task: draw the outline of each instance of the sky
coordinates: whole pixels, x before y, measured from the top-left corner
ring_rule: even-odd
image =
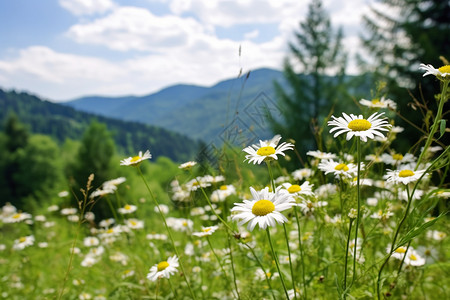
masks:
[[[294,34],[299,28],[299,23],[305,20],[310,0],[101,0],[2,0],[0,4],[0,88],[29,92],[50,101],[59,102],[92,95],[113,96],[150,94],[168,86],[181,83],[209,86],[222,80],[237,77],[241,68],[244,72],[264,67],[282,70],[282,61],[288,54],[288,42],[295,42]],[[352,57],[359,45],[358,35],[362,32],[361,18],[375,0],[323,0],[324,7],[329,14],[334,28],[342,27],[345,36],[344,45]],[[351,59],[347,73],[356,74],[357,70]]]

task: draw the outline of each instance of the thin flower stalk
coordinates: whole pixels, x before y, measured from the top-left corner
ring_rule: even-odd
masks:
[[[137,168],[141,177],[157,208],[163,221],[165,227],[172,244],[175,253],[177,257],[181,257],[180,256],[176,247],[175,244],[173,237],[169,228],[166,221],[164,214],[161,209],[157,200],[149,186],[141,170],[139,165],[138,164]],[[193,298],[193,299],[197,299],[193,291],[187,278],[187,274],[184,269],[181,259],[179,262],[180,268],[182,272],[184,275],[183,277],[189,289],[190,293]]]
[[[441,120],[442,116],[444,103],[447,101],[447,89],[450,82],[450,80],[445,80],[444,82],[443,80],[443,85],[441,93],[441,98],[439,102],[438,109],[434,122],[431,128],[431,131],[426,140],[425,145],[419,157],[416,165],[415,170],[417,170],[417,169],[422,161],[422,160],[433,140],[435,134],[439,126],[438,126]]]
[[[277,270],[279,274],[280,278],[285,294],[287,300],[289,300],[289,296],[284,279],[279,265],[278,258],[274,249],[270,233],[270,228],[268,227],[266,227],[266,231],[268,238],[272,254],[274,260],[276,265]]]
[[[352,226],[354,219],[352,218],[350,218],[349,229],[347,239],[346,250],[344,266],[344,270],[343,289],[343,299],[346,299],[347,291],[347,277],[348,261],[349,247],[350,243]]]
[[[355,229],[355,243],[354,248],[353,263],[353,267],[352,286],[354,282],[356,277],[356,265],[357,255],[356,254],[358,235],[358,231],[360,222],[361,212],[361,196],[360,185],[361,163],[361,140],[357,138],[357,156],[358,158],[357,165],[357,215]]]
[[[302,240],[300,223],[297,210],[297,206],[294,206],[294,212],[297,224],[298,232],[298,237],[300,253],[300,258],[302,271],[303,291],[303,295],[305,300],[307,300],[307,295],[306,280],[305,271],[304,256],[304,252]]]
[[[283,223],[283,227],[285,238],[287,249],[288,250],[289,264],[291,275],[292,287],[294,291],[294,299],[297,299],[297,294],[295,286],[295,278],[293,269],[292,258],[290,248],[288,235],[285,223]],[[275,191],[276,189],[272,170],[270,165],[270,161],[266,161],[266,163],[268,170],[269,175],[272,188],[272,191]],[[280,273],[279,271],[280,277],[282,277],[281,271]]]

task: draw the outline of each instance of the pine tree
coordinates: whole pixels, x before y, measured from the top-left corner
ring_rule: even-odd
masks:
[[[286,58],[284,64],[284,75],[289,85],[288,89],[275,82],[275,91],[278,98],[281,120],[271,119],[270,121],[273,131],[282,135],[284,139],[289,138],[296,141],[296,147],[302,155],[307,150],[321,148],[321,140],[316,139],[324,119],[329,113],[338,95],[344,79],[347,55],[342,51],[342,31],[333,32],[329,16],[322,6],[321,0],[312,0],[309,7],[306,20],[299,24],[299,30],[295,32],[296,42],[289,44],[290,53],[291,57]]]
[[[435,97],[437,84],[432,76],[422,77],[423,72],[418,69],[420,63],[431,64],[437,68],[445,64],[445,58],[450,61],[450,2],[441,0],[380,0],[382,4],[372,7],[370,14],[364,16],[364,23],[367,29],[367,33],[361,37],[367,54],[366,61],[372,61],[371,68],[366,69],[374,74],[376,79],[386,83],[386,89],[389,94],[399,105],[401,115],[406,116],[413,124],[426,124],[422,120],[424,116],[410,107],[417,108],[417,105],[407,105],[413,101],[412,96],[433,110],[436,104]],[[410,144],[418,139],[419,131],[411,130],[412,126],[402,126],[407,128],[403,137],[409,137],[408,141],[398,141],[398,146]]]

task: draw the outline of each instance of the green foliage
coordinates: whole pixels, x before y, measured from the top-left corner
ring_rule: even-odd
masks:
[[[296,39],[295,43],[290,43],[289,48],[293,59],[287,58],[284,63],[284,75],[289,85],[288,89],[276,83],[275,88],[278,99],[282,120],[271,119],[271,123],[273,131],[280,134],[285,138],[290,138],[296,141],[297,149],[303,154],[306,150],[322,148],[322,142],[318,137],[325,118],[337,100],[342,98],[342,89],[344,82],[344,74],[346,63],[346,55],[342,49],[342,31],[334,33],[329,17],[324,9],[320,0],[313,0],[309,6],[306,20],[300,23],[299,31],[295,32]],[[303,74],[296,74],[298,66]],[[327,75],[334,73],[333,77]]]
[[[365,58],[365,66],[368,72],[372,73],[375,79],[386,83],[388,94],[393,100],[399,104],[400,109],[398,113],[406,117],[413,124],[419,125],[415,128],[410,126],[401,119],[398,124],[406,128],[404,135],[397,140],[396,144],[402,151],[406,151],[406,146],[419,139],[424,133],[420,129],[427,131],[429,124],[423,121],[426,112],[430,112],[436,109],[435,92],[435,78],[431,76],[422,78],[423,73],[418,68],[420,63],[431,64],[437,68],[448,63],[445,59],[449,59],[450,35],[450,1],[434,0],[381,0],[382,6],[373,6],[370,13],[364,16],[364,23],[368,32],[361,37],[365,49],[369,54],[370,59]],[[366,63],[370,60],[374,63]]]
[[[1,154],[0,173],[0,203],[10,202],[20,208],[29,208],[37,197],[44,198],[54,191],[53,189],[61,182],[63,169],[61,161],[59,157],[59,149],[57,145],[50,137],[39,135],[30,135],[23,125],[18,121],[17,117],[12,115],[8,119],[6,123],[4,132],[0,139],[0,150]]]
[[[32,133],[38,133],[50,135],[61,143],[68,139],[76,140],[81,138],[84,132],[94,120],[106,124],[108,130],[112,132],[112,136],[119,152],[128,154],[148,149],[152,150],[152,154],[155,158],[161,155],[167,156],[176,161],[185,161],[191,159],[195,156],[198,142],[191,139],[183,135],[179,134],[160,128],[135,122],[126,122],[77,111],[72,108],[42,100],[37,97],[25,93],[7,92],[0,89],[0,122],[4,122],[9,113],[13,113],[29,128]]]

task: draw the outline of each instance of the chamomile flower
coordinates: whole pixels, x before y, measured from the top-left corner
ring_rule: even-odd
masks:
[[[335,126],[330,130],[330,134],[331,133],[335,132],[334,138],[343,133],[347,133],[346,139],[349,140],[354,136],[359,137],[363,142],[367,142],[367,138],[373,139],[377,136],[383,138],[385,137],[381,131],[388,131],[391,126],[388,122],[386,118],[380,118],[384,113],[375,113],[371,115],[368,119],[364,119],[362,115],[357,116],[352,114],[348,115],[345,113],[343,113],[343,117],[338,117],[332,116],[333,120],[328,122],[328,126]]]
[[[133,157],[129,157],[120,161],[120,165],[133,166],[137,166],[143,161],[147,159],[151,159],[152,155],[151,155],[149,150],[147,150],[143,155],[141,150],[138,155]]]
[[[264,161],[269,161],[274,159],[276,160],[278,159],[277,155],[281,155],[285,156],[284,151],[294,149],[294,145],[290,143],[284,142],[278,145],[278,143],[282,136],[277,135],[269,141],[260,141],[259,145],[255,144],[247,147],[242,150],[249,154],[245,156],[245,160],[249,160],[249,163],[260,164]]]
[[[33,245],[35,241],[35,239],[33,235],[28,235],[30,236],[25,236],[18,239],[14,241],[13,249],[16,250],[22,250],[27,247]]]
[[[309,168],[304,168],[296,170],[291,173],[292,176],[295,180],[302,181],[303,179],[311,177],[313,175],[313,171]]]
[[[256,191],[253,187],[249,187],[253,198],[252,200],[244,200],[243,203],[235,203],[235,206],[231,210],[232,212],[237,214],[232,215],[232,220],[239,220],[239,225],[249,222],[247,227],[251,232],[258,223],[260,229],[266,229],[267,226],[275,226],[276,223],[282,223],[287,222],[287,218],[280,212],[291,208],[295,203],[295,201],[287,191],[279,187],[273,192],[269,192],[269,188],[267,187],[260,191]]]
[[[180,167],[177,168],[184,170],[190,170],[191,168],[197,164],[197,162],[193,161],[189,161],[187,162],[186,162],[178,166]]]
[[[210,226],[208,227],[202,227],[200,232],[196,232],[192,233],[194,235],[200,237],[208,236],[213,234],[218,228],[218,226]]]
[[[144,222],[142,220],[134,219],[136,218],[131,218],[126,220],[125,219],[125,223],[128,228],[133,229],[140,229],[144,228]]]
[[[363,105],[372,108],[389,108],[395,110],[397,106],[395,102],[394,101],[389,99],[385,99],[385,97],[380,97],[382,98],[377,98],[370,100],[362,99],[358,102]]]
[[[404,169],[400,170],[387,170],[387,174],[383,177],[385,178],[387,182],[392,182],[396,184],[401,183],[405,185],[409,184],[409,183],[417,181],[423,174],[426,170],[419,170],[415,171],[408,169]]]
[[[325,172],[325,174],[333,173],[338,178],[342,176],[343,177],[352,178],[356,176],[357,174],[357,167],[355,164],[351,163],[348,164],[337,162],[333,160],[323,160],[318,166],[319,169]]]
[[[415,156],[409,153],[407,153],[403,155],[399,153],[389,154],[384,152],[381,156],[382,161],[386,164],[395,165],[403,164],[408,163],[414,162],[416,160]]]
[[[322,152],[318,150],[314,151],[308,151],[306,154],[313,157],[320,159],[320,160],[325,159],[336,159],[337,157],[337,155],[333,153]]]
[[[312,191],[312,189],[314,185],[309,183],[309,181],[305,181],[302,185],[293,184],[289,183],[283,183],[282,186],[289,192],[291,196],[304,198],[302,197],[306,196],[314,196],[314,194]]]
[[[160,278],[168,278],[177,272],[177,268],[179,267],[178,259],[177,256],[172,256],[167,259],[167,261],[162,261],[155,265],[151,267],[149,273],[147,274],[147,278],[152,281],[156,281]]]
[[[450,65],[446,65],[436,69],[430,64],[426,65],[422,63],[421,65],[420,63],[419,69],[427,71],[423,74],[424,77],[428,75],[433,75],[437,77],[438,79],[442,80],[450,76]]]
[[[121,214],[130,214],[136,211],[137,210],[137,206],[133,205],[130,205],[128,204],[121,208],[118,208],[118,212]]]

